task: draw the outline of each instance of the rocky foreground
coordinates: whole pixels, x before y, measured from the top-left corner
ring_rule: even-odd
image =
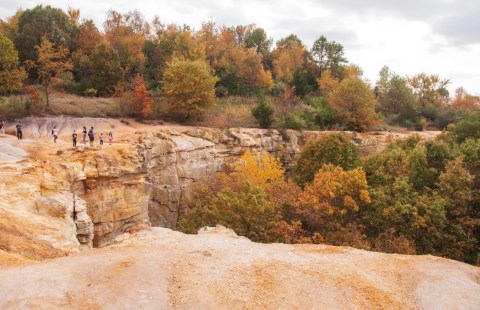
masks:
[[[7,267],[0,270],[0,309],[55,309],[59,308],[78,309],[478,309],[480,302],[480,268],[450,260],[429,256],[412,256],[376,253],[344,247],[309,245],[256,244],[222,227],[218,227],[197,235],[187,235],[164,228],[147,228],[139,232],[119,236],[115,245],[100,249],[91,249],[82,253],[23,266]]]

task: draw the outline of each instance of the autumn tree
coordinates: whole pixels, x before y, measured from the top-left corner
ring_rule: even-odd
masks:
[[[276,79],[283,82],[287,83],[287,84],[291,82],[294,76],[295,71],[301,68],[305,63],[308,52],[302,42],[295,35],[291,35],[278,41],[272,55],[273,59],[273,66]]]
[[[124,78],[128,81],[133,80],[136,74],[143,74],[144,69],[145,55],[142,53],[146,37],[150,34],[150,27],[148,23],[144,21],[144,18],[138,10],[131,11],[124,14],[118,12],[114,10],[109,10],[107,14],[107,18],[104,23],[105,35],[106,40],[110,45],[118,54],[120,62],[124,71]]]
[[[343,80],[335,90],[329,94],[328,99],[329,104],[336,113],[339,122],[349,130],[364,131],[371,129],[370,128],[377,123],[375,109],[376,101],[373,93],[368,84],[367,84],[359,78],[348,78]]]
[[[451,103],[452,107],[458,108],[464,110],[473,110],[480,109],[480,97],[469,94],[464,88],[460,87],[455,90],[455,96],[452,101]]]
[[[18,91],[22,89],[23,83],[27,76],[26,71],[21,67],[19,65],[18,53],[15,49],[12,41],[0,32],[0,50],[2,51],[0,54],[0,94],[10,94]]]
[[[103,38],[95,25],[92,20],[83,20],[79,26],[79,30],[77,36],[77,41],[76,43],[77,47],[76,51],[72,53],[72,60],[73,60],[76,78],[81,79],[88,79],[91,73],[91,58],[93,53],[95,52],[96,46],[102,42]]]
[[[360,165],[360,154],[357,146],[351,142],[349,138],[342,134],[328,134],[308,143],[300,154],[295,167],[295,182],[302,187],[311,182],[312,182],[317,171],[325,164],[332,164],[341,167],[346,170],[350,170]]]
[[[428,75],[424,73],[420,73],[408,79],[409,84],[413,91],[419,104],[421,114],[426,119],[430,121],[436,121],[440,109],[446,106],[449,101],[449,94],[446,87],[451,82],[447,79],[443,79],[435,74]]]
[[[195,38],[192,35],[190,31],[185,30],[176,35],[173,47],[172,57],[184,60],[193,60],[191,61],[200,60],[205,60],[205,47],[200,43],[196,42]]]
[[[320,78],[317,79],[318,86],[320,91],[323,95],[327,96],[332,92],[337,89],[340,83],[340,79],[337,78],[333,76],[332,72],[328,69],[325,69]]]
[[[130,106],[133,114],[144,119],[150,111],[154,103],[153,99],[149,96],[144,79],[141,75],[137,75],[134,80],[133,85],[133,93],[129,101]]]
[[[38,58],[36,63],[30,62],[30,66],[37,68],[38,79],[44,88],[46,101],[46,105],[49,106],[49,91],[50,87],[63,84],[72,80],[72,72],[73,66],[69,57],[69,53],[68,49],[62,46],[54,47],[53,43],[48,40],[47,37],[43,37],[40,46],[36,46],[38,53]]]
[[[295,208],[294,213],[297,219],[302,223],[302,227],[311,238],[313,242],[325,242],[335,245],[350,245],[358,247],[368,248],[369,245],[362,233],[362,228],[359,224],[358,215],[361,210],[371,203],[371,199],[367,189],[367,183],[365,173],[361,167],[348,171],[343,170],[342,168],[331,164],[326,164],[316,173],[312,183],[306,185],[304,190],[299,196]]]
[[[0,33],[9,38],[12,42],[15,40],[16,36],[18,33],[18,25],[19,19],[23,12],[23,10],[22,9],[18,9],[15,14],[5,19],[4,20],[0,19]]]
[[[173,59],[169,64],[164,74],[162,83],[164,96],[168,98],[170,103],[176,110],[187,118],[202,112],[215,104],[214,88],[217,78],[213,76],[209,67],[205,61],[199,60],[193,61],[189,60]]]

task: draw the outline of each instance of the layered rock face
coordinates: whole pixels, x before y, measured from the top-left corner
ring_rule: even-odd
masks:
[[[234,163],[249,147],[253,152],[265,150],[280,158],[287,172],[292,169],[296,158],[305,142],[328,132],[305,132],[234,128],[220,129],[171,126],[151,126],[133,123],[126,125],[116,120],[86,119],[26,119],[24,129],[25,141],[17,141],[12,137],[0,137],[0,189],[0,213],[0,220],[5,222],[0,228],[0,238],[7,252],[22,253],[12,240],[20,236],[25,237],[25,245],[30,240],[39,240],[57,251],[55,256],[70,252],[83,246],[103,246],[112,242],[114,238],[130,227],[141,224],[174,228],[178,220],[190,207],[192,185],[214,174],[225,163]],[[70,146],[70,134],[73,129],[80,131],[84,124],[95,126],[96,133],[114,131],[115,143],[110,145],[87,147],[80,143],[76,150]],[[344,132],[359,146],[362,153],[367,154],[384,148],[389,142],[408,136],[408,134],[392,133],[358,134],[353,132]],[[46,132],[51,124],[59,124],[61,142],[53,144]],[[32,228],[32,233],[19,223],[32,221],[30,228],[42,223],[42,228]],[[36,229],[48,231],[44,236],[33,236]],[[434,137],[437,133],[421,133],[426,138]],[[27,258],[34,259],[42,257],[41,253]],[[4,239],[12,238],[8,243]]]

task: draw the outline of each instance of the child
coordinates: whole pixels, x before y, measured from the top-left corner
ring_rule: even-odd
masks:
[[[0,132],[1,134],[5,134],[5,124],[3,120],[1,120],[0,123]]]
[[[103,145],[104,141],[103,133],[101,133],[99,138],[100,144],[101,145]]]
[[[76,148],[77,140],[77,132],[76,134],[75,130],[73,130],[72,137],[73,147]]]
[[[112,132],[109,132],[108,136],[109,144],[110,146],[113,140],[113,136]]]

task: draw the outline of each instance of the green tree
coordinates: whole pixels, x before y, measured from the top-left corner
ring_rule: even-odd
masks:
[[[371,129],[372,126],[377,123],[375,109],[376,101],[372,91],[368,85],[359,78],[348,78],[341,81],[339,86],[328,95],[328,100],[329,104],[335,112],[339,122],[349,130],[364,131]]]
[[[91,86],[98,90],[99,94],[104,96],[114,94],[122,81],[123,81],[123,72],[118,55],[112,48],[105,44],[99,44],[96,48],[91,57],[92,65]]]
[[[273,106],[266,100],[264,96],[260,96],[258,100],[258,102],[257,106],[252,109],[252,114],[255,118],[259,124],[261,128],[269,128],[273,122],[273,118],[274,110]]]
[[[480,111],[474,111],[465,114],[455,125],[453,128],[452,133],[458,142],[462,142],[469,138],[477,139],[480,138]]]
[[[295,167],[295,182],[302,187],[314,180],[315,173],[325,164],[332,164],[341,167],[346,170],[350,170],[360,165],[360,153],[358,147],[351,142],[349,138],[342,134],[327,134],[314,141],[307,144],[300,154],[300,155]]]
[[[380,73],[380,77],[375,88],[379,111],[386,115],[391,117],[391,121],[396,124],[417,129],[421,129],[421,119],[420,110],[416,98],[408,84],[407,80],[394,73],[389,71],[388,67],[383,67]]]
[[[343,72],[342,67],[348,62],[344,55],[344,50],[342,45],[334,41],[328,41],[326,37],[322,35],[314,43],[311,52],[313,58],[316,62],[319,68],[321,77],[323,72],[328,69],[335,78],[342,79],[343,77]]]
[[[441,244],[442,248],[441,252],[445,256],[455,259],[472,263],[479,263],[479,237],[480,221],[478,217],[478,201],[475,203],[476,194],[474,178],[464,166],[462,157],[448,163],[444,172],[440,175],[438,185],[438,191],[441,196],[446,202],[446,214],[447,220]]]
[[[52,44],[58,48],[63,47],[70,50],[74,50],[77,32],[77,28],[68,15],[60,9],[47,6],[38,5],[34,8],[25,10],[18,19],[18,32],[14,41],[16,47],[19,52],[19,56],[21,61],[29,60],[33,61],[37,59],[38,52],[35,46],[41,45],[42,38],[45,36]]]
[[[21,67],[19,65],[18,53],[15,49],[12,41],[1,33],[0,34],[0,50],[2,51],[0,54],[0,94],[10,94],[18,91],[22,89],[23,83],[26,77],[26,71]]]
[[[165,71],[162,85],[164,94],[169,100],[170,104],[187,118],[195,114],[199,114],[209,107],[213,106],[215,103],[214,88],[217,78],[213,76],[209,67],[205,61],[199,60],[192,61],[188,60],[174,59],[169,63]]]

